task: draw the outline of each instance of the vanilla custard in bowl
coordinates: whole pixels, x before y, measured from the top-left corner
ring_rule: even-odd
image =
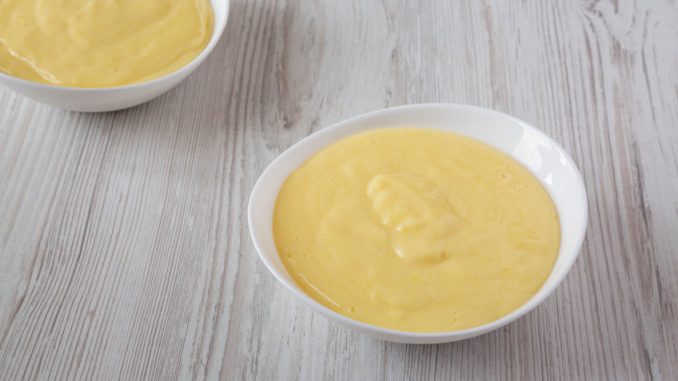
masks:
[[[556,260],[560,244],[560,226],[555,206],[545,189],[531,173],[511,157],[484,143],[452,133],[422,128],[390,128],[360,133],[330,145],[313,156],[289,176],[279,192],[273,216],[274,239],[281,259],[288,272],[303,291],[328,308],[357,320],[389,329],[417,332],[453,331],[476,327],[496,320],[517,309],[537,293],[550,274]]]
[[[0,72],[16,77],[37,82],[62,86],[95,88],[120,86],[147,81],[169,74],[190,63],[207,45],[213,32],[213,12],[209,0],[1,0],[0,5]]]

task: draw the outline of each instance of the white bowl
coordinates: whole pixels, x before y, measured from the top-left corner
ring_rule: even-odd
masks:
[[[274,276],[296,296],[314,309],[330,319],[355,330],[383,340],[408,343],[427,344],[456,341],[476,336],[494,330],[519,318],[542,302],[562,281],[577,257],[584,238],[587,222],[587,196],[582,178],[574,162],[559,144],[537,129],[524,122],[500,112],[471,106],[448,104],[421,104],[395,107],[364,114],[333,125],[309,136],[288,149],[273,161],[264,171],[253,188],[248,205],[248,216],[250,233],[255,247],[261,259]],[[351,135],[368,130],[388,127],[418,127],[433,128],[458,133],[484,142],[510,155],[531,171],[541,182],[552,198],[558,211],[561,230],[561,244],[559,254],[550,276],[538,292],[525,304],[511,313],[493,322],[470,329],[446,332],[416,333],[387,329],[358,321],[340,314],[315,301],[300,289],[287,272],[279,257],[274,241],[272,228],[274,207],[279,190],[288,176],[315,153],[327,146]]]
[[[102,88],[86,88],[68,87],[39,83],[26,80],[0,73],[0,84],[18,93],[37,101],[70,110],[88,112],[101,112],[118,110],[131,107],[148,101],[166,92],[183,80],[198,67],[212,50],[223,33],[229,15],[229,0],[211,0],[214,13],[214,25],[211,39],[203,51],[190,63],[174,72],[165,76],[145,82],[130,85]]]

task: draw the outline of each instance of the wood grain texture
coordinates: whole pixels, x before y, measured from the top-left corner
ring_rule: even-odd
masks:
[[[391,1],[235,0],[226,34],[205,64],[178,88],[143,106],[108,114],[82,114],[51,108],[0,89],[0,379],[179,379],[430,380],[503,379],[674,380],[678,378],[678,3],[674,0],[537,0]],[[387,106],[420,102],[457,102],[495,108],[531,122],[561,142],[579,164],[589,192],[590,224],[582,254],[558,291],[532,313],[505,328],[471,340],[438,346],[409,346],[376,341],[334,325],[298,302],[272,278],[256,256],[246,229],[245,204],[258,174],[276,155],[310,133],[349,116]]]

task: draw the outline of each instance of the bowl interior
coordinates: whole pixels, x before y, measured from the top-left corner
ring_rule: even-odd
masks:
[[[216,44],[220,37],[224,29],[227,22],[229,11],[229,0],[210,0],[212,5],[214,13],[214,20],[213,31],[211,39],[208,45],[204,50],[206,51]]]
[[[90,94],[117,91],[124,91],[146,87],[165,81],[172,77],[183,76],[195,69],[213,49],[223,33],[228,19],[229,12],[230,0],[210,0],[213,9],[214,19],[212,34],[210,40],[205,48],[189,63],[175,71],[160,77],[143,82],[111,87],[92,88],[84,87],[72,87],[49,84],[31,81],[0,72],[0,80],[2,80],[8,85],[14,85],[28,88],[34,90],[54,91],[62,93],[86,93]]]
[[[502,113],[471,106],[436,104],[426,104],[397,107],[369,113],[341,122],[313,134],[299,142],[275,159],[263,173],[254,188],[250,199],[249,212],[250,231],[256,248],[265,264],[281,282],[313,307],[333,319],[360,328],[419,337],[447,335],[451,337],[458,334],[470,337],[469,333],[482,333],[508,323],[530,310],[551,293],[564,277],[576,258],[582,243],[587,223],[587,199],[582,179],[572,159],[557,143],[538,130],[519,120]],[[290,173],[314,154],[326,146],[351,135],[372,129],[392,127],[414,127],[433,128],[458,133],[487,143],[515,158],[536,176],[550,194],[558,211],[561,229],[561,244],[559,254],[549,278],[533,298],[517,310],[499,320],[469,330],[437,333],[407,333],[366,325],[334,312],[304,294],[297,286],[287,272],[277,253],[272,230],[273,212],[278,191]]]

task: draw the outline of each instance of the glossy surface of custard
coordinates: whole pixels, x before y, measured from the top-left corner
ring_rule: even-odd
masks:
[[[555,207],[544,188],[528,171],[512,158],[483,143],[451,133],[426,129],[395,128],[372,131],[352,136],[322,150],[289,176],[279,193],[274,212],[274,238],[283,263],[298,285],[310,296],[331,309],[353,318],[382,327],[408,331],[447,331],[465,329],[491,322],[517,309],[536,293],[550,274],[559,250],[560,230]]]
[[[37,82],[74,87],[111,87],[147,81],[173,72],[189,63],[206,47],[212,35],[213,13],[209,0],[1,0],[0,5],[0,71],[13,76]]]

